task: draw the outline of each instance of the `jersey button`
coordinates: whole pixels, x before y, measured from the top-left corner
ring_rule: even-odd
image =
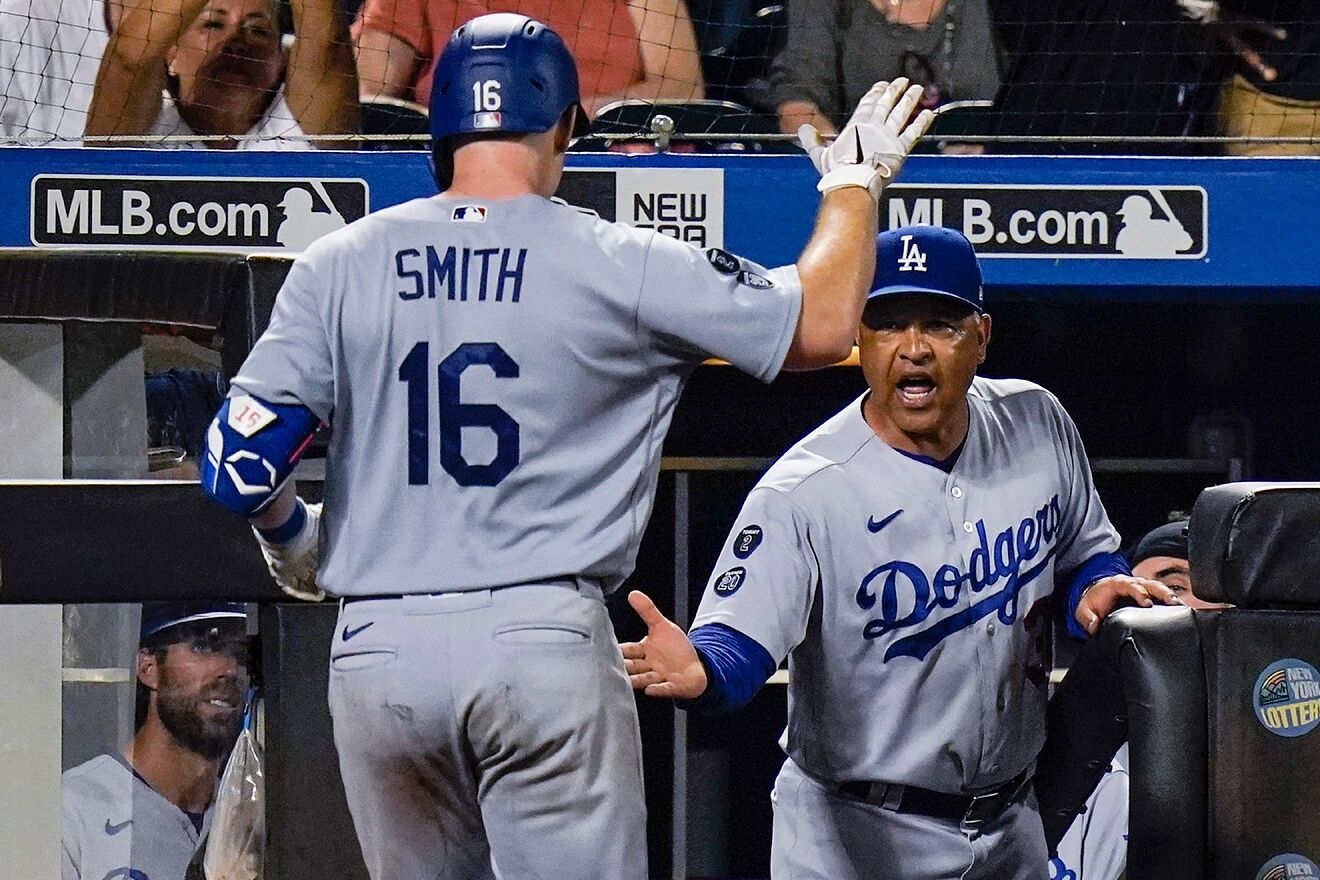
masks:
[[[964,531],[970,534],[974,531],[974,527],[972,523],[968,522],[964,522],[963,527]]]
[[[963,492],[960,487],[954,486],[951,490],[952,497],[957,498],[962,498]]]
[[[995,630],[994,623],[988,623],[986,629],[987,635],[993,635]]]

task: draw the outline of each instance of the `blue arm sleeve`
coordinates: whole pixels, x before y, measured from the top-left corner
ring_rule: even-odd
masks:
[[[1069,634],[1076,638],[1085,639],[1089,636],[1076,620],[1076,612],[1083,592],[1091,585],[1101,579],[1116,575],[1131,575],[1131,569],[1121,553],[1103,552],[1091,557],[1066,576],[1068,585],[1066,623]]]
[[[707,671],[708,683],[706,691],[695,700],[677,701],[681,709],[714,712],[729,712],[746,706],[773,673],[776,665],[768,651],[756,641],[735,629],[718,623],[712,623],[692,630],[690,638]]]
[[[298,461],[320,424],[319,420],[306,406],[269,403],[250,395],[241,395],[226,400],[208,429],[205,455],[202,462],[201,481],[204,491],[218,503],[244,516],[254,516],[268,504],[291,475]]]

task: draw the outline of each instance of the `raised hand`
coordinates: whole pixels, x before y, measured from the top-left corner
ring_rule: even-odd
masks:
[[[817,129],[810,124],[801,126],[798,131],[799,141],[822,176],[817,188],[823,193],[846,186],[864,187],[877,199],[885,180],[893,178],[916,142],[927,130],[934,117],[932,110],[924,110],[909,123],[922,94],[922,86],[909,83],[908,78],[898,78],[891,83],[877,82],[860,101],[849,121],[831,144],[827,146]]]

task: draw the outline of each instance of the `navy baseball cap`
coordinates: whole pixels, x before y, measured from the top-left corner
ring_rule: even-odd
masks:
[[[187,624],[211,621],[218,624],[239,622],[245,626],[247,617],[244,604],[239,603],[156,602],[142,604],[140,639],[155,637],[171,628]]]
[[[1134,566],[1146,559],[1154,557],[1167,557],[1181,559],[1188,559],[1189,555],[1187,534],[1188,520],[1182,519],[1155,528],[1140,539],[1128,555],[1129,564]]]
[[[956,230],[943,227],[923,226],[907,226],[880,233],[876,239],[877,257],[875,273],[868,300],[892,294],[928,294],[960,300],[979,313],[985,311],[981,271],[977,257],[968,239]]]

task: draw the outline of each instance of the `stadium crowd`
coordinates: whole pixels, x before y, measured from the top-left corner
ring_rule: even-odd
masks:
[[[905,75],[926,85],[924,106],[952,105],[935,129],[940,135],[1024,137],[1027,141],[989,144],[999,151],[1115,151],[1113,144],[1086,145],[1086,138],[1124,137],[1121,152],[1267,154],[1315,152],[1320,96],[1320,7],[1300,0],[1248,4],[1245,0],[1066,0],[1045,4],[1023,0],[574,0],[570,2],[466,0],[0,0],[0,135],[16,142],[71,146],[87,143],[187,147],[289,149],[350,146],[334,136],[379,133],[377,119],[424,118],[438,46],[456,25],[486,11],[518,11],[543,19],[563,33],[580,67],[585,107],[594,118],[623,101],[720,102],[711,112],[744,120],[737,131],[794,133],[803,122],[832,134],[871,82]],[[1223,134],[1236,143],[1187,145],[1181,138]]]

